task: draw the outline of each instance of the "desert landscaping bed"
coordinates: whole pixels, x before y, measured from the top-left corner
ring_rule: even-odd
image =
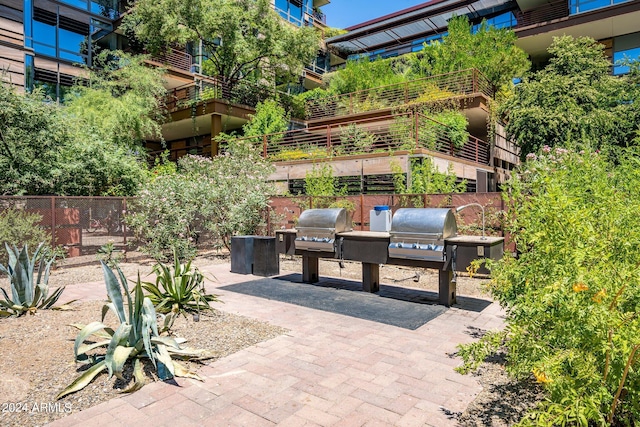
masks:
[[[86,324],[100,319],[102,301],[74,302],[69,311],[40,310],[36,314],[0,320],[0,401],[3,424],[9,426],[40,425],[93,406],[117,396],[127,385],[126,381],[110,379],[103,373],[82,390],[56,401],[55,396],[78,376],[83,367],[73,361],[73,344],[78,331],[70,324],[77,323]],[[189,347],[207,349],[213,357],[201,363],[209,363],[252,345],[286,333],[285,329],[217,310],[213,313],[201,317],[199,323],[190,318],[179,317],[173,328],[174,335],[188,339]],[[537,389],[530,384],[518,384],[506,376],[502,359],[486,362],[476,373],[484,387],[483,391],[464,413],[450,414],[466,426],[507,426],[513,424],[522,414],[524,410],[539,398]],[[102,280],[102,270],[93,257],[84,260],[74,259],[62,261],[53,273],[50,282],[51,286],[80,286],[84,283]],[[426,270],[415,270],[384,266],[381,270],[381,281],[396,285],[431,290],[435,290],[437,273]],[[337,262],[329,260],[320,265],[322,274],[358,280],[360,273],[360,263],[346,263],[342,269]],[[140,256],[134,261],[122,263],[122,269],[128,277],[135,277],[138,271],[148,281],[152,261]],[[468,296],[481,296],[480,280],[461,277],[458,282],[459,293]],[[197,266],[228,262],[228,256],[211,254],[196,259]],[[281,270],[295,272],[300,270],[300,259],[281,257]],[[198,365],[193,362],[189,367],[197,371]],[[125,372],[125,379],[129,380],[131,372]],[[63,293],[61,303],[66,301]]]

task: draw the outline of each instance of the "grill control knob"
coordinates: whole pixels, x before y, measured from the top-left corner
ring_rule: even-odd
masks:
[[[402,243],[398,243],[397,246],[399,248],[403,248],[403,244]]]

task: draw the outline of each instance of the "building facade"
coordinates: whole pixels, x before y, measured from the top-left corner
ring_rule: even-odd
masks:
[[[53,100],[62,100],[66,92],[76,77],[82,75],[82,68],[75,65],[91,65],[92,57],[98,49],[113,49],[118,47],[116,37],[107,35],[112,34],[114,21],[119,15],[118,2],[114,0],[91,1],[87,0],[0,0],[0,67],[3,71],[3,80],[8,81],[20,90],[31,90],[39,86]]]
[[[547,50],[554,37],[564,35],[592,37],[605,45],[607,54],[614,64],[625,57],[640,58],[640,1],[636,0],[469,0],[433,0],[428,2],[350,27],[348,33],[328,39],[327,44],[341,54],[342,59],[366,57],[391,57],[421,50],[425,44],[441,39],[447,32],[447,21],[454,16],[466,16],[472,24],[479,25],[483,20],[497,28],[512,28],[518,38],[517,45],[530,55],[534,65],[543,64],[547,57]],[[612,70],[615,75],[628,71],[622,66],[616,64]]]

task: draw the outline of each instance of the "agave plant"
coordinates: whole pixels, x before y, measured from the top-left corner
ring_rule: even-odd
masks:
[[[211,356],[204,350],[182,349],[179,344],[185,341],[158,335],[156,312],[150,299],[144,296],[139,276],[133,291],[129,292],[126,279],[121,270],[117,268],[119,280],[111,269],[101,261],[108,295],[110,302],[102,307],[102,322],[93,322],[85,326],[75,325],[80,331],[75,341],[74,350],[76,361],[90,363],[91,367],[85,371],[67,387],[57,395],[57,399],[80,390],[86,386],[102,371],[107,370],[110,378],[114,375],[123,380],[123,370],[127,361],[133,362],[133,382],[124,392],[131,392],[143,387],[146,379],[141,360],[146,359],[150,360],[156,370],[158,377],[163,380],[169,379],[175,376],[192,378],[202,380],[198,375],[171,358],[174,357],[190,360],[201,360]],[[115,314],[120,324],[115,331],[102,323],[109,310]],[[100,348],[106,348],[105,353],[96,355],[88,353]],[[123,292],[127,299],[126,311],[123,299]],[[94,337],[91,343],[84,344],[90,337]]]
[[[33,314],[38,309],[47,309],[53,307],[66,287],[57,288],[50,296],[48,282],[51,265],[55,259],[55,255],[49,259],[42,253],[43,243],[39,245],[30,259],[29,257],[27,244],[20,250],[5,243],[9,261],[7,266],[0,265],[0,272],[7,274],[9,278],[11,289],[11,298],[4,289],[0,288],[5,299],[0,301],[0,317],[5,317],[13,315],[19,316],[28,312]],[[37,276],[36,273],[36,263],[37,265]]]
[[[172,313],[167,317],[188,313],[199,315],[200,311],[207,311],[212,310],[210,302],[219,301],[216,295],[205,293],[204,284],[204,275],[196,268],[192,268],[190,261],[185,264],[181,264],[174,249],[174,261],[173,270],[167,265],[159,263],[153,267],[153,271],[156,275],[155,283],[147,282],[142,282],[142,286],[148,293],[149,298],[155,306],[156,310],[161,313]]]

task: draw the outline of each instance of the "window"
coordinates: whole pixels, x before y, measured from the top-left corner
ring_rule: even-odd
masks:
[[[640,32],[614,38],[613,45],[613,75],[621,75],[629,72],[629,66],[623,64],[623,62],[640,60]]]
[[[87,16],[87,22],[81,22],[69,17],[78,15],[69,9],[59,6],[57,13],[38,8],[34,8],[32,27],[33,48],[36,53],[65,60],[74,63],[88,63],[90,54],[88,41],[91,27]],[[97,20],[91,19],[94,28]]]
[[[570,0],[569,5],[569,14],[576,14],[590,11],[602,8],[611,6],[617,4],[626,2],[631,0]]]
[[[614,52],[613,57],[613,64],[614,62],[613,73],[615,75],[620,75],[624,74],[629,73],[630,69],[629,66],[623,64],[623,62],[632,61],[636,61],[640,60],[640,47],[634,48],[622,51]]]

